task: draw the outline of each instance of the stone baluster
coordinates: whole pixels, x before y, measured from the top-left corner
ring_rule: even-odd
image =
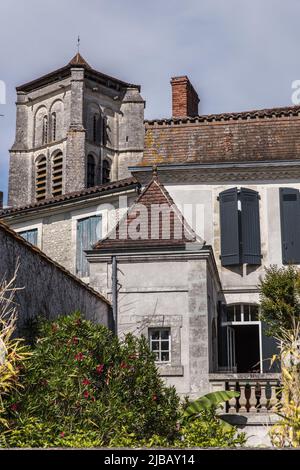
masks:
[[[260,402],[259,411],[260,413],[264,413],[268,411],[268,406],[267,408],[268,402],[268,400],[266,396],[266,390],[267,382],[263,381],[261,382],[260,383],[261,392],[260,397]]]
[[[250,390],[249,407],[249,412],[252,412],[257,411],[257,406],[256,389],[256,383],[254,382],[250,382]]]
[[[271,396],[269,402],[268,411],[272,411],[275,412],[277,411],[277,407],[279,403],[279,399],[277,395],[277,386],[278,386],[277,382],[273,381],[270,382],[271,390]]]
[[[240,393],[239,404],[240,404],[239,413],[247,413],[247,400],[245,392],[246,387],[246,383],[244,382],[239,382]]]
[[[237,399],[234,397],[228,401],[228,413],[232,414],[237,412]],[[228,383],[228,390],[232,391],[236,391],[236,383],[234,382],[230,382],[232,383]]]

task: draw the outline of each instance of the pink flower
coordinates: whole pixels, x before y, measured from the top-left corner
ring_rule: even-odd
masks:
[[[89,397],[89,392],[86,390],[83,394],[85,399],[88,399]]]
[[[104,364],[100,364],[96,366],[96,371],[98,375],[99,373],[99,375],[103,372],[104,366]]]
[[[72,339],[72,343],[76,345],[77,345],[79,341],[78,337],[73,337]]]
[[[16,411],[17,411],[18,407],[18,404],[16,403],[14,403],[10,406],[11,410]]]
[[[60,437],[64,438],[65,436],[65,432],[61,432],[60,435]]]
[[[79,353],[75,355],[75,360],[78,361],[82,361],[84,358],[84,356],[82,352],[79,352]]]
[[[157,395],[154,394],[152,397],[152,400],[155,401],[157,400]]]
[[[86,378],[82,380],[82,384],[85,385],[90,385],[91,384],[90,380],[89,380]]]

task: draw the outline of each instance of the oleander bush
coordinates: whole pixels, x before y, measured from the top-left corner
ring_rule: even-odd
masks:
[[[209,409],[200,409],[201,401],[191,407],[198,412],[187,418],[185,414],[191,404],[188,400],[182,405],[174,388],[166,386],[160,377],[145,337],[138,338],[129,334],[122,341],[106,328],[83,319],[79,313],[62,317],[53,322],[42,321],[39,327],[38,338],[32,348],[32,356],[24,364],[24,370],[20,379],[22,388],[15,390],[5,398],[6,420],[9,424],[9,430],[3,427],[0,436],[0,447],[97,447],[106,446],[151,447],[155,446],[168,447],[212,446],[225,447],[242,445],[245,441],[244,434],[237,434],[235,428],[224,425],[216,415],[214,406]]]

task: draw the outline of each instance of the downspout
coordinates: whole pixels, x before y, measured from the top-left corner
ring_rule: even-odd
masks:
[[[118,335],[118,290],[117,269],[117,261],[116,256],[112,256],[112,307],[113,311],[114,329],[115,334]]]

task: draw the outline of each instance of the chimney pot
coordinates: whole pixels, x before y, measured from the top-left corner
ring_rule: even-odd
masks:
[[[199,99],[198,95],[187,76],[180,76],[171,78],[172,96],[172,118],[183,117],[193,117],[198,115],[198,109]]]

